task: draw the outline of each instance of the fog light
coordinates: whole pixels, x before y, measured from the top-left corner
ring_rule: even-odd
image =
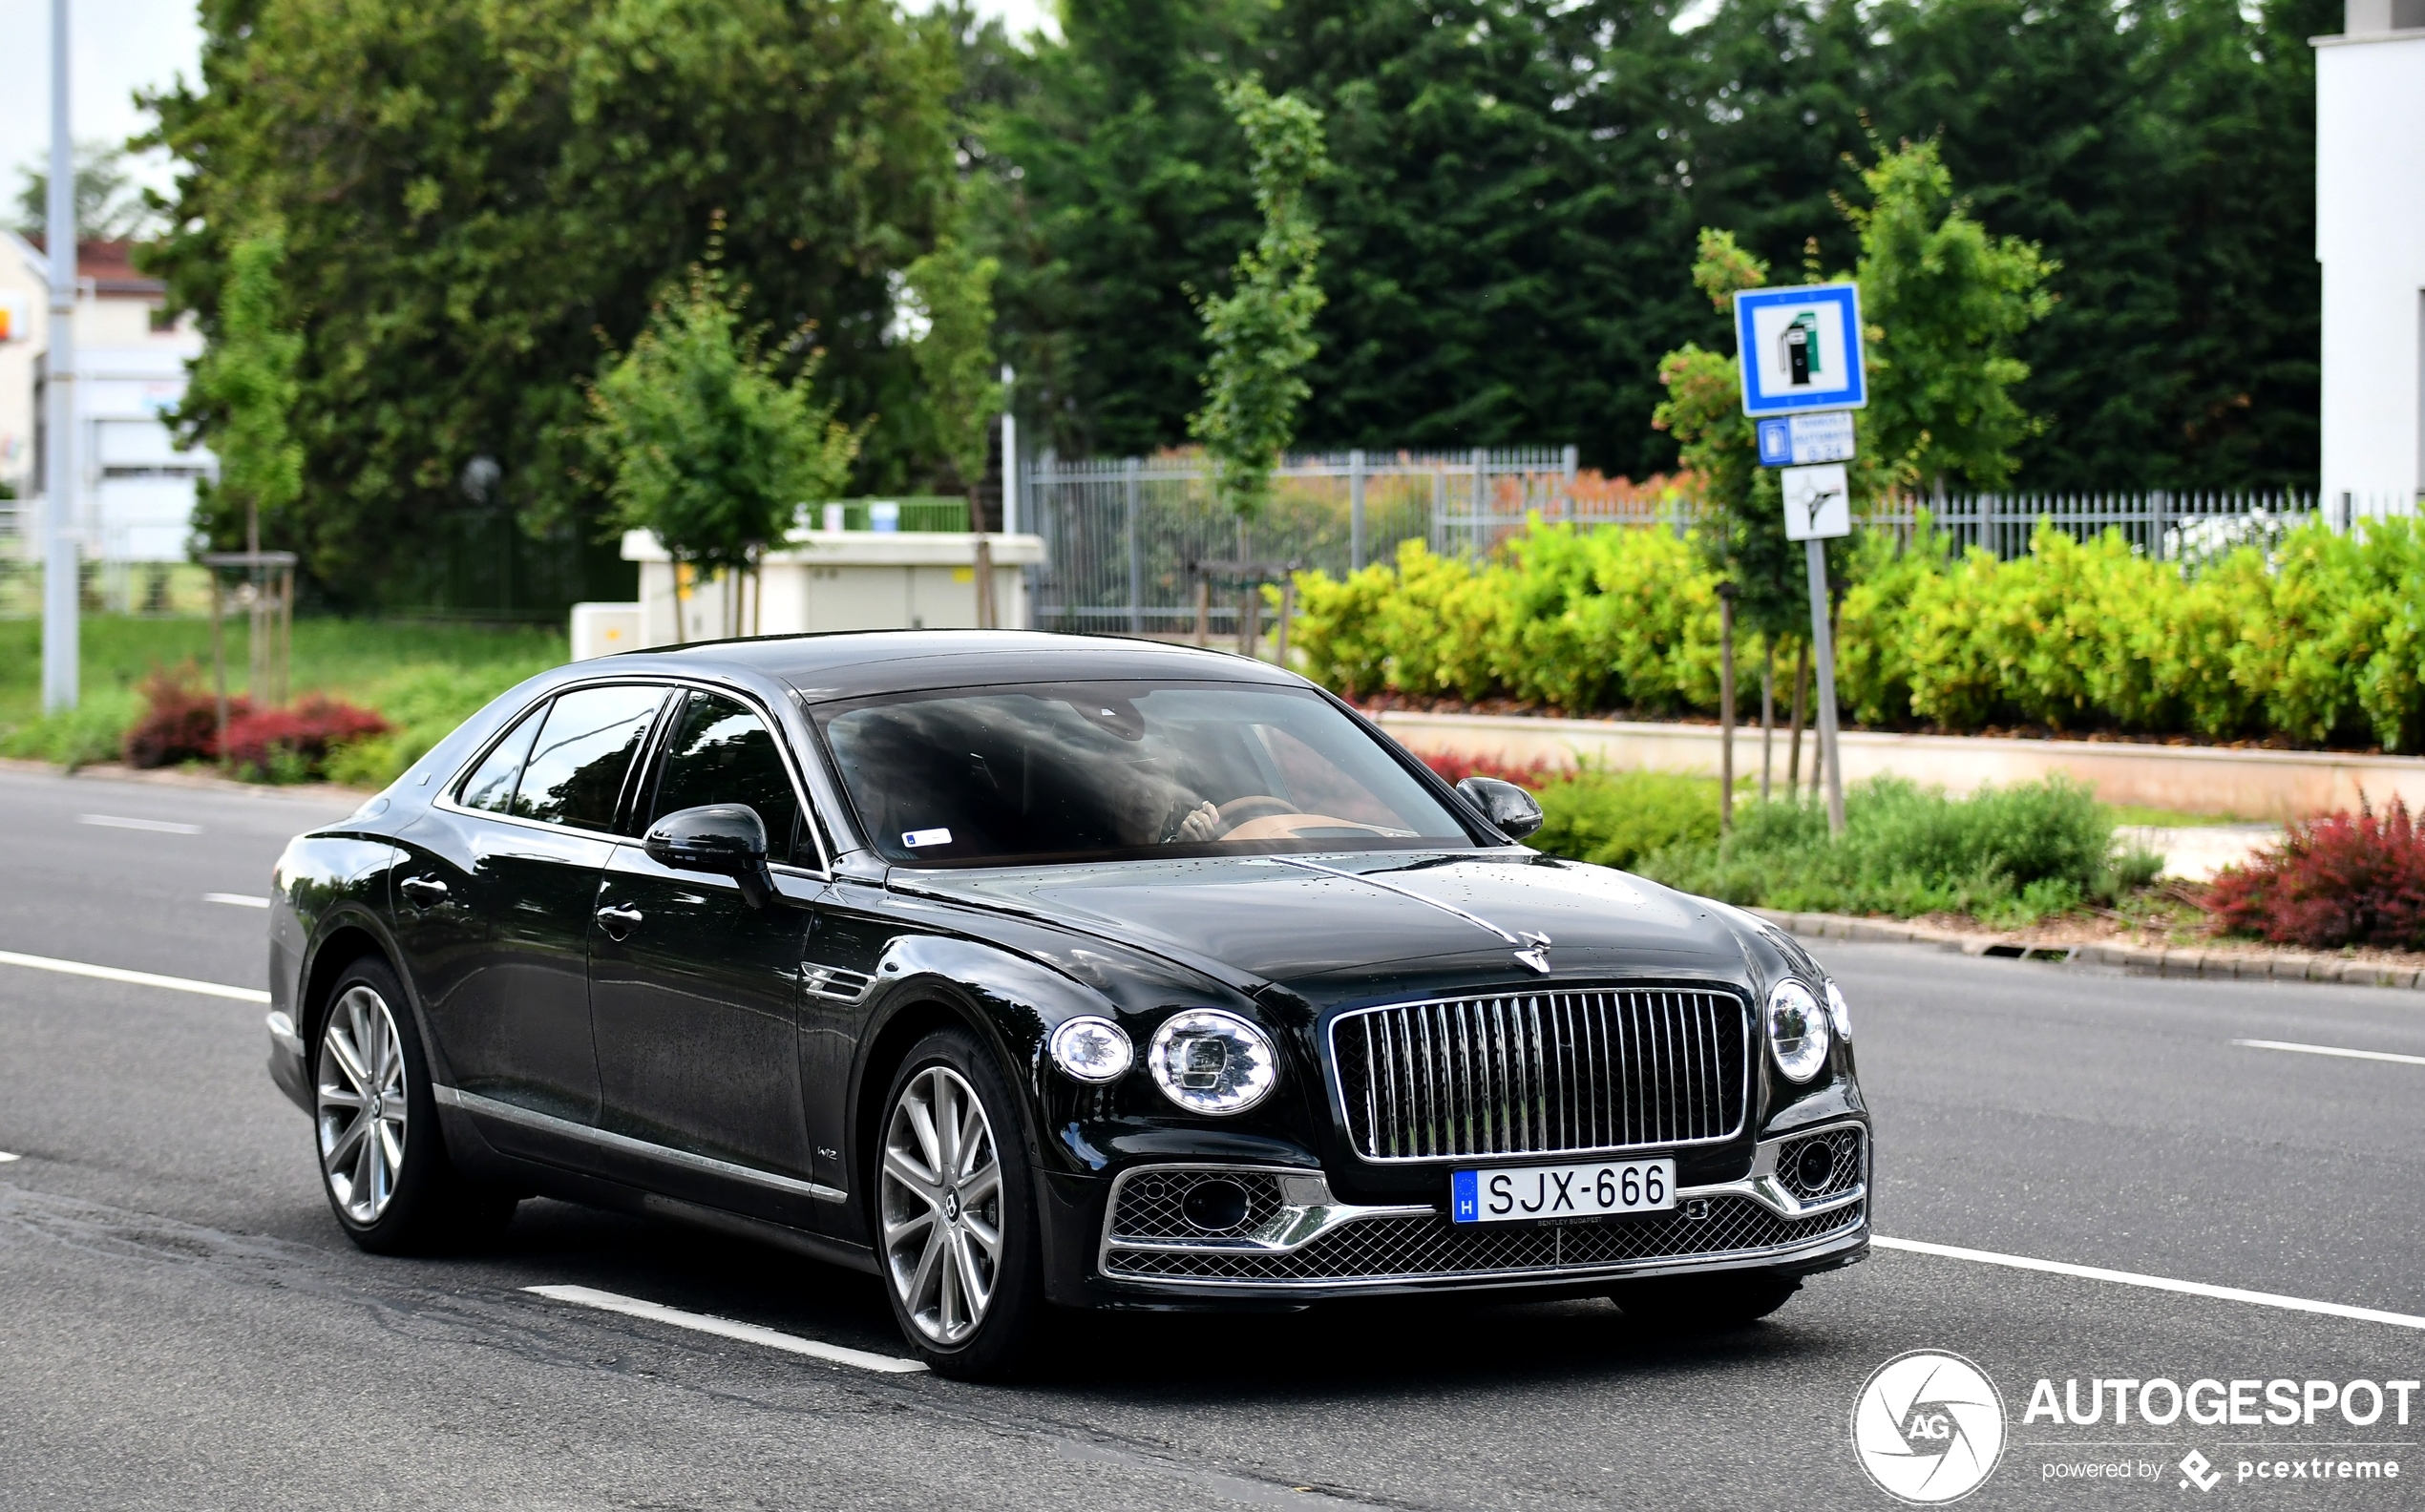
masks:
[[[1803,1147],[1797,1160],[1796,1173],[1800,1183],[1805,1189],[1813,1193],[1824,1191],[1831,1182],[1835,1166],[1834,1151],[1825,1142],[1814,1141]]]
[[[1225,1179],[1212,1179],[1194,1186],[1182,1200],[1182,1213],[1192,1227],[1204,1232],[1225,1232],[1235,1228],[1244,1223],[1248,1210],[1248,1197],[1244,1188],[1235,1182]]]

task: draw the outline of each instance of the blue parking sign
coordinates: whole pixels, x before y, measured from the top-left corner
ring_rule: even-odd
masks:
[[[1740,291],[1734,295],[1744,412],[1754,418],[1866,407],[1862,328],[1857,285],[1847,283]]]

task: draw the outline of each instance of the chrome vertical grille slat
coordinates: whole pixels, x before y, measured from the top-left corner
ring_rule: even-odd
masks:
[[[1332,1022],[1330,1069],[1354,1149],[1365,1160],[1386,1162],[1588,1152],[1709,1143],[1740,1133],[1745,1110],[1752,1040],[1750,1015],[1735,995],[1711,989],[1571,989],[1482,995],[1350,1011]]]

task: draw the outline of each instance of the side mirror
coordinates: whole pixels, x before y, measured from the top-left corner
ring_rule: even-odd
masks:
[[[646,833],[643,847],[650,859],[666,868],[731,876],[738,882],[747,905],[762,909],[775,892],[768,864],[768,837],[763,822],[753,808],[743,805],[709,805],[678,810],[660,819]]]
[[[1542,828],[1545,814],[1532,794],[1518,785],[1495,778],[1474,776],[1459,781],[1455,789],[1483,812],[1493,825],[1512,839],[1522,840]]]

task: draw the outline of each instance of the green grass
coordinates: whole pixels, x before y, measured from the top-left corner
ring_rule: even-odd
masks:
[[[2136,805],[2114,805],[2107,807],[2116,826],[2175,828],[2197,828],[2240,824],[2250,822],[2231,813],[2203,813]]]
[[[1846,794],[1847,833],[1830,838],[1823,808],[1811,801],[1741,804],[1732,835],[1719,839],[1715,781],[1644,772],[1585,772],[1551,783],[1540,793],[1547,820],[1530,843],[1550,853],[1623,867],[1693,892],[1780,910],[1891,914],[1967,914],[1997,926],[2016,926],[2131,893],[2152,882],[2160,860],[2143,854],[2113,855],[2114,813],[2079,786],[2059,778],[1954,797],[1905,781],[1879,778]]]
[[[321,692],[376,710],[397,727],[393,734],[343,750],[331,764],[330,777],[359,786],[381,786],[498,692],[567,658],[565,636],[557,629],[309,618],[293,626],[292,692]],[[88,616],[82,622],[80,639],[81,705],[73,715],[46,719],[39,709],[40,647],[38,620],[0,620],[0,755],[48,760],[71,766],[114,759],[124,732],[141,710],[137,685],[156,671],[193,663],[198,681],[207,685],[210,675],[210,626],[206,620]],[[248,653],[243,622],[229,624],[226,650],[231,695],[248,693]]]

